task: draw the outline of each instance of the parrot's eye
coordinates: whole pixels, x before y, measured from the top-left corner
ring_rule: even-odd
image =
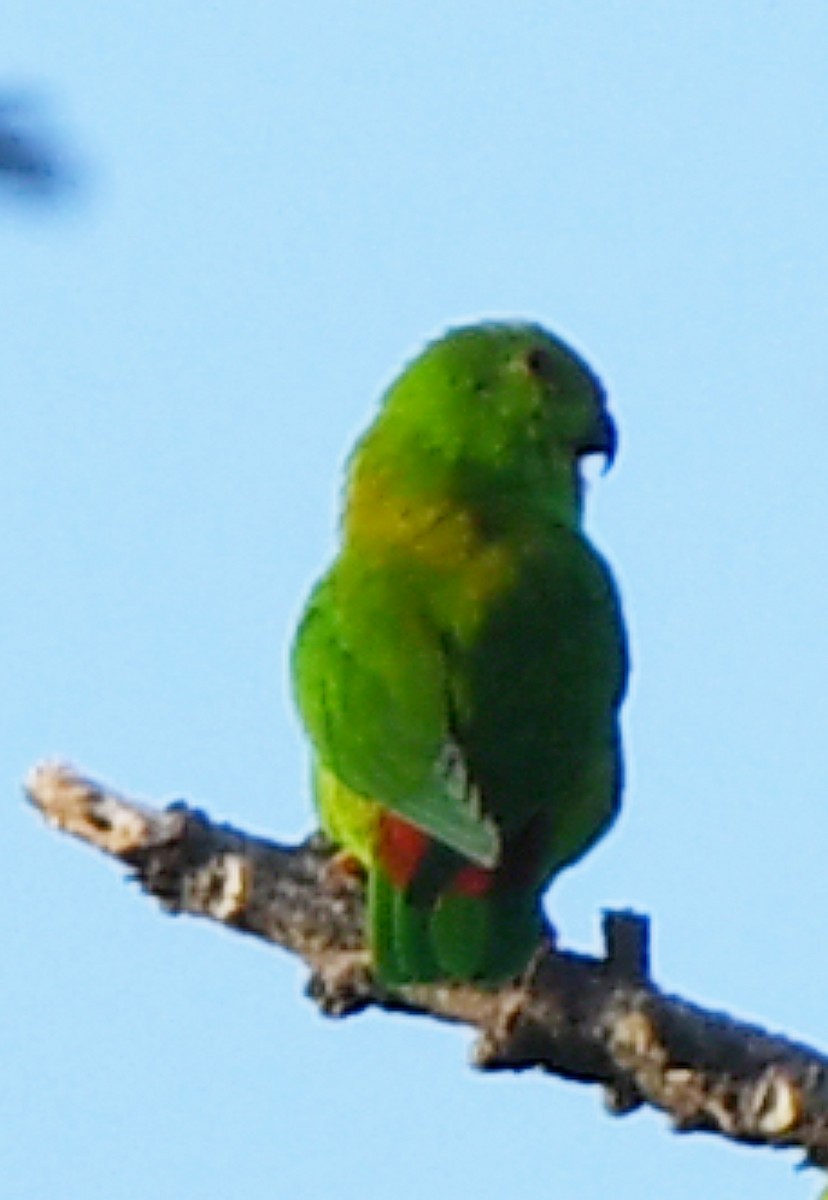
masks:
[[[557,365],[549,351],[542,347],[534,347],[527,351],[524,357],[524,364],[529,373],[549,384],[557,382]]]

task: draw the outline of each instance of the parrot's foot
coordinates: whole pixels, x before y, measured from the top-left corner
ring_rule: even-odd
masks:
[[[375,993],[369,953],[365,950],[342,951],[327,957],[312,974],[307,989],[308,994],[317,1004],[324,1015],[335,1017],[352,1015],[368,1007],[373,1001]]]
[[[364,866],[361,862],[353,853],[346,849],[340,849],[329,859],[324,869],[322,882],[324,889],[336,893],[349,892],[362,889],[366,874]]]

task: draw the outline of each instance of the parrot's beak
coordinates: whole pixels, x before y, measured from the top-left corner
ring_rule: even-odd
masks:
[[[604,474],[612,467],[617,453],[618,443],[618,437],[616,425],[609,413],[602,407],[599,412],[590,435],[579,448],[582,456],[595,453],[604,455]]]

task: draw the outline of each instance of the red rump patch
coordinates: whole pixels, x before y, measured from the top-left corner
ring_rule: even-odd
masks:
[[[490,891],[494,883],[495,875],[493,871],[472,865],[469,865],[460,871],[452,882],[451,892],[473,898],[483,897]]]
[[[380,817],[378,843],[378,857],[382,866],[387,873],[393,885],[399,889],[406,889],[414,877],[429,845],[429,838],[424,832],[402,819],[385,811]]]

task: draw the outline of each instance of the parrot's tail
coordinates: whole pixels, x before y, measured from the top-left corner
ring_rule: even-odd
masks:
[[[390,985],[441,980],[497,983],[521,974],[540,941],[542,926],[536,888],[507,879],[501,869],[489,870],[470,864],[399,817],[383,816],[378,853],[369,873],[368,920],[373,963],[379,979]]]

